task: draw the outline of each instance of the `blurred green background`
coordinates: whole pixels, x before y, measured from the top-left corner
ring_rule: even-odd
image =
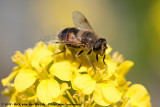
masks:
[[[9,75],[14,65],[10,58],[16,50],[20,50],[22,52],[26,49],[35,45],[42,38],[47,38],[48,36],[55,35],[63,28],[73,26],[72,19],[72,11],[77,10],[82,12],[87,18],[96,32],[101,36],[106,38],[113,49],[113,51],[117,51],[123,55],[125,59],[132,60],[135,64],[131,71],[127,75],[127,80],[132,81],[132,83],[139,83],[144,85],[147,89],[150,94],[151,98],[151,102],[153,107],[158,107],[160,98],[160,45],[160,0],[95,0],[32,0],[0,0],[0,70],[1,73],[0,78],[1,79]],[[2,102],[8,102],[8,98],[1,95],[0,100]],[[1,83],[0,88],[1,92],[4,88]]]

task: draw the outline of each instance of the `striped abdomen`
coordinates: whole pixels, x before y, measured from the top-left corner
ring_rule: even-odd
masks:
[[[77,36],[78,31],[79,33],[79,29],[78,29],[74,27],[72,28],[66,28],[64,29],[58,34],[58,38],[62,41],[67,41],[74,42],[74,41]]]

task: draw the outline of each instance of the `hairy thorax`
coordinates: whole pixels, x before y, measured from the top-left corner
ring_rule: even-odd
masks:
[[[84,45],[84,49],[89,50],[92,48],[98,39],[98,37],[94,32],[88,31],[84,31],[81,36],[81,41]]]

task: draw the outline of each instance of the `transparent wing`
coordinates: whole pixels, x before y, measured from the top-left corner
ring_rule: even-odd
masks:
[[[65,44],[76,45],[80,46],[84,45],[80,42],[76,42],[66,41],[53,40],[52,40],[48,42],[45,43],[58,43]]]
[[[54,39],[53,38],[46,42],[44,43],[53,43],[66,44],[75,45],[82,46],[83,45],[80,41],[74,40],[68,39],[70,40],[65,40],[65,38],[63,38],[59,39],[56,35]]]
[[[79,28],[83,29],[92,30],[93,32],[93,29],[89,23],[88,21],[83,14],[78,11],[73,11],[72,16],[74,25]]]
[[[40,37],[39,41],[41,41],[45,43],[50,41],[53,40],[57,40],[57,35],[55,34],[51,35],[47,35]]]
[[[58,35],[48,35],[50,36],[46,36],[40,39],[39,41],[41,41],[45,43],[53,43],[66,44],[75,45],[82,46],[83,44],[81,42],[77,41],[71,42],[73,41],[59,40],[60,39],[56,36]]]

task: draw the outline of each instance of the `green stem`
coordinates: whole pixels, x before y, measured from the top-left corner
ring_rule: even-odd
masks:
[[[73,104],[77,104],[76,103],[71,95],[67,90],[66,92],[68,96],[72,102]]]

